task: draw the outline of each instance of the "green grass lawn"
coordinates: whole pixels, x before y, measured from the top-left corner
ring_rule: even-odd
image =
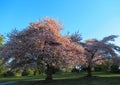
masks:
[[[101,77],[99,78],[86,78],[72,79],[64,79],[49,81],[47,82],[42,80],[40,81],[25,81],[19,82],[15,84],[11,84],[14,85],[120,85],[120,77]]]
[[[31,80],[44,80],[46,75],[44,74],[36,76],[29,76],[15,77],[2,77],[0,78],[0,82],[14,81],[18,81]],[[65,79],[74,78],[78,78],[82,76],[84,74],[82,73],[83,74],[78,73],[80,74],[76,73],[57,73],[59,74],[54,74],[53,77],[55,80],[60,79]]]
[[[120,74],[114,74],[99,72],[94,72],[93,74],[98,77],[88,78],[83,77],[87,74],[85,73],[61,73],[53,75],[54,80],[52,81],[44,81],[45,75],[35,76],[21,77],[17,77],[1,78],[0,81],[4,82],[2,81],[15,81],[17,82],[13,84],[13,83],[10,85],[120,85]]]

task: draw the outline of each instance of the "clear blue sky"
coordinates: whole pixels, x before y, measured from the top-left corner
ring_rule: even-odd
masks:
[[[32,22],[37,21],[37,20],[47,16],[55,18],[64,23],[63,28],[64,26],[64,30],[61,32],[64,34],[68,32],[72,33],[79,30],[79,31],[84,39],[91,38],[95,38],[102,39],[102,37],[107,36],[112,34],[119,35],[120,35],[120,0],[0,0],[0,34],[4,34],[5,35],[13,29],[15,28],[19,30],[21,30],[26,27],[27,27],[30,22]],[[116,44],[120,45],[120,37],[118,40],[117,38]]]

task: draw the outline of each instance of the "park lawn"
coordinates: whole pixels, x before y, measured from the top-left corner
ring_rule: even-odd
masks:
[[[13,81],[16,81],[16,83],[8,84],[11,85],[120,85],[120,74],[113,74],[107,73],[96,72],[92,73],[96,76],[98,77],[89,78],[84,77],[82,77],[86,75],[86,73],[61,73],[53,75],[54,79],[53,81],[44,81],[45,76],[41,76],[25,77],[20,77],[20,79],[15,79],[14,77]],[[9,77],[8,80],[10,79]]]
[[[28,76],[16,77],[2,77],[0,78],[0,82],[4,82],[13,81],[24,81],[37,79],[43,80],[45,77],[43,74],[42,76],[40,75],[36,76]]]
[[[120,85],[120,77],[100,77],[96,78],[85,78],[71,79],[62,79],[50,81],[47,81],[47,82],[43,80],[39,81],[26,81],[18,82],[14,84],[10,84],[13,85]]]
[[[13,81],[22,81],[26,80],[24,81],[29,80],[44,80],[46,75],[44,74],[40,75],[34,76],[29,76],[15,77],[2,77],[0,78],[0,82],[4,82]],[[83,74],[73,73],[56,73],[58,74],[54,74],[53,77],[55,80],[60,79],[66,79],[73,78],[77,78],[82,77],[80,76],[85,74],[81,73]]]

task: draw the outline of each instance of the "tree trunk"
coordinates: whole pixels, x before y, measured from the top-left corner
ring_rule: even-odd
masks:
[[[87,74],[88,72],[87,77],[92,77],[92,69],[91,65],[88,65],[87,70]]]
[[[53,72],[53,66],[51,66],[48,64],[47,63],[46,75],[45,81],[46,80],[53,80],[52,76]]]
[[[92,61],[96,52],[97,52],[97,49],[94,50],[90,52],[91,55],[88,61],[87,74],[88,72],[87,77],[92,77],[92,62],[94,61]]]

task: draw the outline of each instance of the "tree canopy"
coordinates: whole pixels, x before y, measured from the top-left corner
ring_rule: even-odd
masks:
[[[81,38],[82,40],[80,33],[78,32],[76,32],[70,36],[71,40],[74,42],[78,43],[78,45],[82,45],[85,51],[84,53],[85,61],[86,62],[85,65],[87,68],[88,75],[86,76],[90,77],[92,76],[91,71],[92,71],[92,67],[96,66],[94,65],[99,65],[104,64],[109,62],[109,60],[112,60],[113,63],[117,63],[117,65],[120,61],[119,60],[118,53],[120,53],[120,47],[116,45],[113,43],[111,42],[115,41],[115,38],[119,37],[116,35],[112,35],[105,37],[101,40],[93,39],[89,39],[84,42],[81,41]]]
[[[32,23],[25,29],[21,31],[15,30],[11,32],[8,36],[9,40],[3,45],[1,56],[4,57],[4,61],[9,62],[9,67],[10,65],[12,69],[18,69],[21,67],[27,68],[29,66],[33,67],[37,67],[39,64],[46,65],[47,67],[54,66],[64,66],[65,64],[78,63],[83,63],[84,59],[83,55],[84,51],[83,47],[81,45],[77,45],[77,43],[73,42],[71,42],[71,39],[67,36],[62,35],[60,34],[60,30],[62,30],[62,26],[54,19],[48,18],[43,19],[45,20],[39,20],[38,22]],[[82,62],[75,62],[79,59]]]
[[[120,62],[118,61],[117,60],[118,54],[115,52],[120,52],[120,47],[115,45],[116,44],[111,43],[111,41],[115,41],[113,40],[119,36],[113,35],[109,35],[111,36],[105,37],[101,40],[92,39],[86,40],[85,44],[84,42],[84,47],[86,51],[86,56],[88,68],[88,76],[92,76],[91,73],[91,69],[94,64],[95,66],[95,62],[97,64],[101,64],[105,62],[106,59],[110,58],[115,62]]]
[[[0,47],[2,45],[4,40],[4,36],[2,35],[0,35]]]
[[[3,62],[12,70],[16,70],[23,69],[23,70],[29,68],[38,68],[40,64],[41,65],[45,68],[47,68],[47,73],[46,71],[47,77],[47,79],[52,79],[52,71],[53,67],[57,67],[61,68],[69,65],[72,67],[79,65],[86,66],[87,68],[89,78],[91,76],[92,76],[91,72],[91,68],[97,64],[102,64],[106,62],[106,59],[110,59],[109,58],[114,62],[119,63],[120,61],[119,61],[117,52],[120,52],[120,47],[112,43],[118,36],[114,35],[112,35],[105,37],[101,40],[93,39],[89,39],[84,42],[80,40],[82,40],[81,34],[78,32],[73,33],[75,34],[69,35],[63,35],[59,32],[64,28],[62,26],[57,20],[49,18],[44,18],[46,19],[40,20],[37,22],[30,23],[29,26],[21,31],[16,30],[16,29],[12,31],[12,32],[8,34],[8,41],[4,44],[2,46],[2,44],[4,37],[2,36],[0,36],[0,44],[1,46],[0,57],[3,58]]]

